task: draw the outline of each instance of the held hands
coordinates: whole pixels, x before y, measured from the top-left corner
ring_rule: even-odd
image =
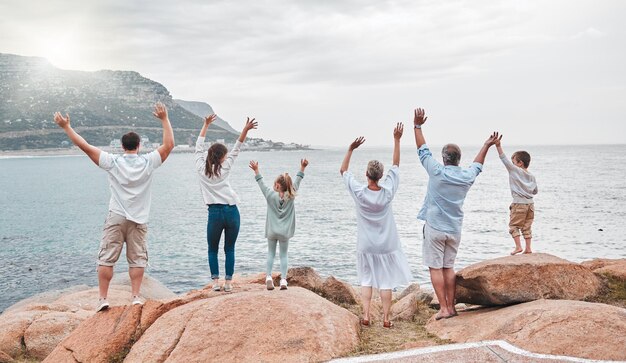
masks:
[[[166,121],[168,118],[168,114],[165,105],[160,102],[156,102],[155,108],[153,114],[156,118],[158,118],[162,121]]]
[[[249,164],[250,169],[252,169],[256,176],[259,172],[258,167],[258,162],[253,160],[251,160]]]
[[[359,137],[352,142],[349,148],[349,151],[353,151],[365,142],[365,138],[361,136],[362,137]]]
[[[501,139],[501,137],[498,132],[493,132],[493,134],[485,141],[484,145],[488,147],[490,147],[497,143],[499,143]]]
[[[307,159],[305,158],[303,159],[301,159],[301,169],[300,169],[303,173],[306,167],[307,167],[309,163]]]
[[[208,127],[212,122],[214,122],[217,116],[216,114],[212,114],[208,116],[204,119],[204,125]]]
[[[70,119],[69,114],[66,114],[66,115],[65,119],[59,112],[55,112],[54,116],[54,120],[57,125],[61,128],[64,129],[70,127]]]
[[[420,126],[424,124],[426,122],[427,118],[426,116],[425,118],[425,113],[424,109],[420,108],[416,108],[414,112],[414,126],[420,125],[418,126]]]
[[[396,127],[394,129],[393,133],[394,139],[399,141],[401,138],[403,134],[403,123],[399,122],[401,123],[397,123]]]
[[[255,118],[250,119],[248,116],[247,119],[246,123],[244,127],[244,131],[246,132],[252,129],[256,129],[258,125],[258,122],[255,121]]]

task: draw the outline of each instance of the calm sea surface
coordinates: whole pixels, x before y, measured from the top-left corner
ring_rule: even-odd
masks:
[[[80,284],[97,285],[95,263],[102,227],[107,211],[109,196],[106,173],[98,168],[85,156],[14,158],[0,160],[0,311],[23,298],[45,291]],[[297,173],[300,158],[306,157],[311,161],[296,202],[297,224],[295,237],[290,242],[290,266],[312,266],[324,276],[332,275],[356,284],[355,253],[356,231],[354,207],[338,172],[345,149],[299,152],[242,152],[231,175],[232,186],[240,196],[241,230],[236,247],[236,273],[247,274],[263,272],[267,247],[264,237],[265,201],[247,164],[250,159],[258,160],[263,173],[269,181],[282,172]],[[538,179],[539,193],[535,200],[534,251],[550,253],[577,262],[597,257],[626,258],[626,236],[624,226],[626,219],[626,145],[611,146],[536,146],[527,148],[533,158],[530,169]],[[207,213],[202,200],[194,169],[192,154],[173,154],[157,172],[153,182],[151,219],[148,236],[150,262],[149,273],[177,293],[204,286],[211,279],[207,263],[206,225]],[[493,148],[488,156],[484,169],[466,198],[462,241],[457,261],[457,269],[490,258],[508,255],[514,244],[508,234],[508,209],[511,199],[506,171]],[[401,183],[393,207],[404,251],[408,255],[414,280],[428,286],[428,274],[421,262],[421,222],[415,218],[425,196],[427,177],[413,148],[403,149],[401,160]],[[379,159],[389,168],[391,160],[391,149],[364,149],[356,150],[350,168],[365,181],[364,170],[368,159]],[[467,147],[461,164],[468,165],[478,148]],[[116,273],[126,273],[127,264],[123,254],[116,268]],[[223,270],[223,254],[220,252],[220,265]],[[516,148],[506,147],[509,154]]]

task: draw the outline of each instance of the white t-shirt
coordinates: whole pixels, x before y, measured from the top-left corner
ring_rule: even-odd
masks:
[[[219,177],[215,176],[208,178],[205,171],[207,151],[204,147],[205,137],[198,137],[195,150],[195,165],[199,178],[201,190],[205,205],[216,204],[235,205],[239,203],[239,198],[232,188],[229,181],[229,177],[231,169],[236,159],[239,154],[242,143],[238,140],[228,154],[222,165]]]
[[[139,224],[148,223],[151,200],[151,196],[150,189],[154,170],[161,166],[162,162],[160,153],[156,150],[144,155],[130,154],[116,155],[102,151],[99,160],[99,167],[108,172],[108,176],[111,193],[111,197],[109,205],[109,211],[123,216],[127,219]]]

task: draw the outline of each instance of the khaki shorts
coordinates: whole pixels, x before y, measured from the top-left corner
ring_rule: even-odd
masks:
[[[452,234],[439,231],[431,227],[426,223],[423,228],[424,240],[422,251],[423,263],[430,268],[440,269],[443,268],[453,268],[458,249],[461,239],[461,234]]]
[[[148,228],[146,224],[138,224],[125,218],[125,217],[110,211],[103,228],[103,234],[98,257],[98,265],[107,266],[114,266],[120,256],[124,242],[126,242],[126,254],[129,267],[136,267],[145,268],[148,262],[147,245],[146,237]]]
[[[534,218],[534,203],[526,204],[512,203],[510,206],[510,215],[509,232],[512,237],[516,237],[520,236],[520,229],[522,234],[525,239],[532,239],[532,232],[531,228]]]

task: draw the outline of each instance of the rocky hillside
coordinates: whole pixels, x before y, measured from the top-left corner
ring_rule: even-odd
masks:
[[[176,103],[188,111],[200,117],[205,117],[208,115],[215,113],[212,107],[208,104],[203,102],[193,101],[187,101],[179,99],[173,99]],[[216,120],[215,120],[214,124],[228,131],[235,133],[240,133],[233,128],[225,121],[218,115]]]
[[[70,114],[73,126],[93,145],[109,145],[110,141],[131,130],[147,136],[154,142],[162,140],[161,125],[152,115],[152,107],[158,100],[167,106],[178,144],[186,144],[196,136],[202,123],[201,118],[177,104],[163,85],[142,76],[138,72],[105,70],[93,72],[71,71],[58,69],[42,58],[20,56],[0,53],[0,150],[10,150],[61,147],[68,139],[52,120],[53,112],[58,111]],[[211,136],[232,142],[238,134],[213,124]]]

